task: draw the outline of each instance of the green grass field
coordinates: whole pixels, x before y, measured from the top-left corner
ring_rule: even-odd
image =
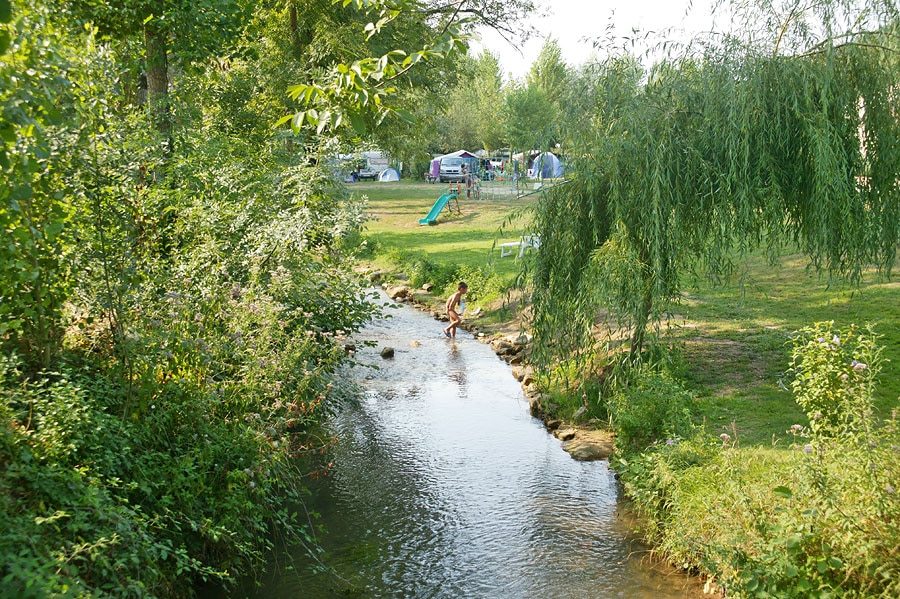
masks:
[[[890,411],[897,407],[900,394],[900,283],[880,280],[871,272],[860,287],[828,282],[807,269],[808,262],[801,254],[783,256],[777,266],[771,266],[760,256],[753,256],[734,280],[724,285],[697,284],[687,287],[681,309],[682,320],[672,319],[677,328],[676,337],[683,342],[690,380],[701,395],[702,413],[717,427],[736,423],[745,443],[769,443],[773,435],[786,438],[785,431],[793,424],[805,421],[789,390],[791,380],[785,376],[790,353],[789,337],[794,331],[817,322],[834,321],[836,328],[872,324],[881,337],[886,362],[882,372],[876,406],[882,416],[890,416]]]
[[[750,258],[730,282],[714,285],[707,281],[686,281],[682,302],[675,307],[667,325],[684,362],[687,381],[698,398],[696,415],[712,432],[726,429],[744,444],[770,444],[774,438],[785,438],[788,427],[805,419],[789,392],[790,382],[785,374],[790,354],[789,336],[798,329],[820,321],[834,320],[838,328],[871,323],[882,336],[886,361],[876,404],[882,416],[889,416],[900,395],[900,282],[880,281],[872,272],[859,288],[823,280],[807,268],[808,262],[802,255],[784,255],[777,266],[770,266],[760,253]],[[513,280],[521,263],[514,256],[501,258],[497,244],[516,240],[527,231],[527,210],[539,200],[539,193],[519,199],[497,193],[491,200],[460,200],[460,214],[444,212],[433,227],[418,224],[448,186],[404,181],[396,183],[361,183],[351,186],[351,191],[369,196],[369,220],[365,237],[377,247],[375,262],[392,249],[426,253],[434,263],[479,266],[490,264],[507,284]]]
[[[394,248],[410,252],[425,252],[434,262],[479,267],[491,264],[504,281],[511,282],[519,268],[515,256],[500,257],[500,250],[494,246],[506,242],[517,241],[525,232],[526,218],[517,218],[538,200],[536,195],[516,200],[515,196],[497,194],[489,199],[473,200],[464,198],[453,205],[454,211],[443,210],[435,225],[419,225],[419,219],[424,218],[440,195],[448,190],[447,184],[431,184],[403,181],[394,183],[358,183],[350,187],[354,193],[368,196],[370,221],[366,224],[368,241],[384,250]]]

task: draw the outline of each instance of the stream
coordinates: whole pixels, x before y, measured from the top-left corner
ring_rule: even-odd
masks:
[[[324,530],[318,539],[325,550],[322,561],[330,570],[315,572],[313,561],[298,550],[293,569],[279,568],[265,576],[262,586],[239,594],[262,598],[323,599],[342,597],[538,599],[593,598],[664,599],[700,596],[697,581],[650,561],[647,550],[629,535],[615,478],[606,461],[580,462],[574,460],[530,413],[521,389],[508,367],[489,347],[461,329],[455,342],[443,337],[441,323],[407,305],[385,311],[392,316],[372,323],[358,335],[356,360],[365,366],[350,367],[348,374],[365,388],[360,400],[344,407],[329,422],[329,430],[340,440],[331,452],[334,465],[329,475],[317,482],[307,508],[321,516],[314,522]],[[379,352],[386,345],[395,349],[394,358],[382,359]],[[361,340],[374,340],[378,345],[365,347]]]

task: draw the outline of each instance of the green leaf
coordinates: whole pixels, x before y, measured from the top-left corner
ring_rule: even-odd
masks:
[[[0,0],[0,23],[9,23],[12,17],[12,13],[11,4],[9,0]],[[1,53],[4,49],[0,48]]]
[[[317,129],[317,134],[321,134],[331,123],[332,113],[326,110],[320,115],[318,124]]]
[[[288,87],[287,91],[290,98],[292,99],[296,99],[305,92],[308,86],[300,84]]]
[[[788,488],[784,486],[779,486],[775,488],[774,487],[773,492],[776,496],[781,497],[785,499],[792,499],[793,495],[792,491]]]
[[[360,114],[351,111],[348,115],[349,119],[353,128],[357,133],[361,135],[365,133],[367,128],[365,121]]]
[[[793,534],[786,539],[786,545],[789,551],[795,551],[799,550],[802,546],[802,542],[803,538],[800,534]]]
[[[64,223],[59,221],[55,221],[50,223],[45,226],[45,235],[47,239],[51,240],[57,236],[64,228]]]
[[[415,116],[407,110],[403,109],[395,110],[395,114],[405,122],[411,124],[416,122]]]
[[[288,122],[292,120],[295,116],[296,115],[287,115],[285,116],[284,116],[274,123],[273,127],[278,128]]]

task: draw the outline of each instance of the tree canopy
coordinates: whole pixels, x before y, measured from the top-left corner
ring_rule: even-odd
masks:
[[[289,84],[329,87],[331,76],[357,61],[383,73],[397,47],[431,48],[428,60],[383,86],[373,77],[354,91],[391,96],[393,112],[367,102],[357,115],[368,127],[411,107],[421,91],[455,74],[455,62],[434,48],[462,11],[494,10],[494,2],[473,1],[451,6],[403,2],[401,14],[379,2],[178,0],[103,2],[88,0],[0,0],[0,228],[0,429],[0,596],[189,596],[198,580],[230,582],[261,571],[272,547],[272,529],[286,542],[304,545],[315,536],[286,506],[302,503],[304,475],[328,468],[319,459],[329,442],[318,435],[325,404],[339,399],[345,335],[359,329],[374,309],[350,261],[360,243],[363,203],[341,187],[321,157],[358,138],[351,126],[332,136],[273,127],[278,118],[301,108],[286,94]],[[140,71],[147,73],[147,99],[140,92]]]
[[[535,335],[544,360],[576,355],[596,342],[593,328],[601,314],[612,328],[631,332],[631,358],[640,356],[646,330],[678,298],[685,273],[702,272],[714,276],[730,273],[736,259],[762,245],[774,256],[787,243],[809,255],[813,268],[837,277],[857,278],[872,264],[888,275],[895,260],[900,230],[898,179],[900,175],[900,122],[897,115],[898,61],[897,11],[891,3],[871,2],[854,14],[841,3],[808,15],[797,5],[781,20],[770,21],[768,44],[757,36],[705,45],[702,53],[660,61],[638,82],[627,61],[610,59],[601,73],[594,132],[578,150],[570,183],[553,190],[536,214],[543,241],[534,272]],[[838,30],[839,16],[857,27]]]

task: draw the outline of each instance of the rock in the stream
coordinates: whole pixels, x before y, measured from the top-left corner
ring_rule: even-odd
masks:
[[[558,429],[553,432],[554,436],[562,441],[568,441],[575,438],[577,431],[573,428],[566,428],[564,429]]]
[[[386,292],[390,298],[396,301],[401,301],[410,299],[412,296],[412,291],[407,285],[400,285],[396,286],[387,287]]]
[[[585,431],[583,430],[578,432],[575,438],[567,442],[563,443],[563,449],[569,453],[572,458],[581,461],[606,460],[612,454],[614,446],[612,436],[610,433],[603,431]]]
[[[386,359],[393,358],[395,352],[394,348],[390,347],[385,347],[381,350],[380,354],[383,359]]]

